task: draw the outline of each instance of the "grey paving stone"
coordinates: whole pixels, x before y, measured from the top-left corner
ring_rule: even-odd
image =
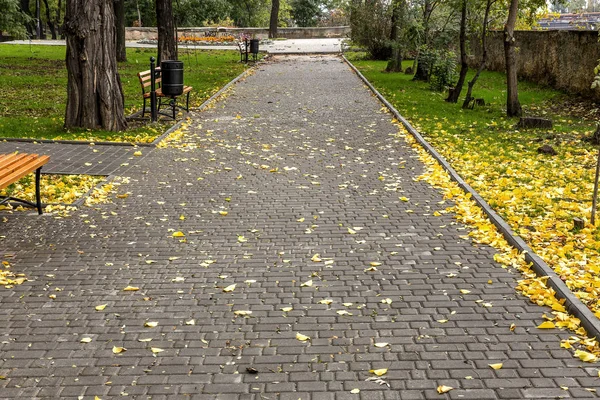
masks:
[[[35,217],[28,213],[3,213],[0,222],[0,258],[10,261],[13,271],[26,274],[29,282],[0,292],[0,376],[0,398],[101,396],[143,398],[253,399],[263,397],[277,399],[440,399],[435,387],[443,384],[455,387],[445,398],[500,399],[584,397],[599,387],[596,368],[588,368],[559,345],[569,332],[535,330],[545,310],[514,293],[519,277],[493,262],[494,249],[460,238],[467,232],[447,215],[435,218],[432,213],[448,206],[438,191],[415,178],[426,170],[410,146],[399,136],[388,115],[339,57],[283,57],[262,65],[212,108],[193,116],[178,148],[141,149],[145,157],[132,157],[132,148],[106,149],[100,146],[0,144],[0,153],[20,145],[22,151],[53,151],[48,171],[105,172],[131,178],[120,190],[130,195],[92,208],[82,208],[67,218]],[[367,381],[379,367],[389,369],[380,383]],[[504,368],[495,372],[487,364],[503,361]],[[493,303],[492,309],[479,306],[479,298]],[[312,338],[303,343],[296,339],[297,332]],[[127,285],[140,287],[138,292],[123,292]],[[376,271],[367,270],[371,262],[381,262]],[[159,322],[155,328],[143,327],[146,321]],[[114,355],[114,345],[128,350]],[[172,237],[174,231],[184,232],[185,238]],[[518,328],[512,333],[508,326],[516,321]],[[91,343],[80,343],[82,337],[92,337]],[[235,283],[232,293],[222,290]],[[165,350],[153,355],[151,347]],[[107,303],[103,312],[94,308]],[[374,343],[389,343],[379,349]],[[235,310],[253,314],[236,315]]]

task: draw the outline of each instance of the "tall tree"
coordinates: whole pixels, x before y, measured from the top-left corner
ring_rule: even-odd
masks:
[[[390,38],[392,45],[392,56],[387,65],[386,70],[388,72],[402,72],[402,45],[400,39],[400,33],[403,27],[401,22],[404,16],[404,4],[405,0],[395,0],[392,5],[391,29]]]
[[[272,0],[272,4],[270,17],[269,32],[269,38],[276,38],[277,36],[277,28],[279,16],[280,0]]]
[[[113,4],[115,12],[116,45],[116,55],[117,61],[122,62],[127,61],[126,51],[125,34],[125,9],[124,4],[125,0],[114,0]]]
[[[464,109],[468,108],[470,103],[474,100],[472,93],[473,88],[481,73],[486,66],[488,53],[487,52],[487,33],[488,21],[492,5],[493,5],[496,0],[486,0],[486,6],[482,23],[481,35],[480,40],[482,52],[482,57],[478,68],[475,74],[472,79],[468,83],[468,87],[466,96],[462,106],[463,110]]]
[[[172,0],[156,0],[156,12],[158,36],[158,63],[164,60],[177,60],[177,51],[174,22],[172,6]]]
[[[521,116],[522,110],[518,97],[517,65],[516,60],[516,41],[514,35],[514,31],[517,19],[518,9],[518,0],[510,0],[510,4],[507,21],[504,27],[504,42],[505,60],[507,83],[507,116],[512,117],[517,116]]]
[[[17,38],[24,38],[27,36],[26,25],[30,18],[22,10],[18,0],[0,0],[0,10],[3,10],[0,14],[0,38],[3,31]]]
[[[421,7],[422,15],[423,39],[423,44],[426,48],[430,45],[431,33],[431,20],[433,13],[442,0],[424,0]],[[429,77],[428,63],[422,62],[421,58],[422,54],[420,50],[421,46],[419,46],[417,52],[417,64],[415,74],[413,78],[415,80],[427,81]]]
[[[456,103],[462,90],[468,69],[466,49],[466,34],[467,0],[461,0],[461,14],[459,40],[461,67],[458,80],[454,88],[449,91],[449,95],[446,99],[447,102]]]
[[[45,12],[48,26],[51,32],[51,37],[54,41],[55,40],[57,39],[57,35],[56,28],[54,24],[52,17],[51,19],[50,8],[48,2],[48,0],[43,0],[45,7]]]
[[[120,131],[126,129],[127,125],[124,115],[124,97],[118,72],[115,51],[115,32],[114,13],[112,0],[67,0],[66,7],[64,30],[66,37],[66,62],[68,77],[65,128],[80,127],[90,129],[102,129],[112,131]]]

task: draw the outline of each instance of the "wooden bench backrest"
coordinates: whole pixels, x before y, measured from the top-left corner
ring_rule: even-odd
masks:
[[[148,70],[147,71],[143,71],[138,73],[138,77],[142,88],[142,93],[145,94],[146,92],[146,88],[149,88],[151,85],[151,72],[152,71]],[[161,77],[157,77],[155,80],[156,85],[156,89],[160,87]]]
[[[17,181],[24,176],[36,170],[46,164],[49,160],[49,156],[40,156],[37,154],[13,153],[11,154],[0,154],[0,189],[4,189],[9,185]]]

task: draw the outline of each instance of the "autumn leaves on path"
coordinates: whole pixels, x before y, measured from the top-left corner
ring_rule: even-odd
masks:
[[[350,399],[414,399],[457,397],[475,399],[573,397],[594,396],[599,369],[581,361],[559,344],[571,334],[557,329],[538,329],[544,310],[555,326],[559,322],[550,307],[543,309],[515,292],[519,273],[494,261],[495,250],[480,236],[468,236],[472,230],[454,217],[466,223],[476,212],[457,208],[451,198],[460,194],[438,180],[440,173],[410,141],[340,58],[304,56],[279,58],[262,65],[206,111],[196,114],[160,148],[145,155],[125,174],[129,179],[113,202],[85,209],[61,221],[40,218],[35,241],[7,235],[2,244],[14,255],[12,264],[33,280],[0,294],[1,312],[8,322],[1,330],[0,388],[11,396],[53,394],[62,397],[107,398],[120,395],[213,398]],[[7,228],[16,232],[20,225],[10,220]]]

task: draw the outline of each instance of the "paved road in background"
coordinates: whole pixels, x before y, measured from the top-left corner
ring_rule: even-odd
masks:
[[[261,44],[260,49],[270,54],[307,53],[340,53],[342,50],[342,39],[336,38],[318,38],[314,39],[290,39],[270,41],[266,43]],[[178,48],[197,50],[238,50],[238,45],[190,45],[180,44]],[[65,45],[65,40],[33,40],[31,41],[23,40],[5,42],[0,44],[42,45],[61,46]],[[125,47],[138,48],[156,48],[157,44],[147,44],[128,41]]]
[[[288,399],[293,400],[594,398],[599,387],[598,366],[582,363],[559,345],[568,332],[536,329],[545,310],[514,292],[518,277],[493,261],[494,250],[464,238],[468,231],[447,214],[433,215],[448,206],[438,191],[415,179],[425,168],[382,107],[343,61],[335,56],[289,56],[263,64],[214,107],[193,115],[188,129],[167,147],[149,151],[118,172],[130,180],[120,187],[112,203],[78,210],[66,218],[28,213],[3,214],[0,223],[0,257],[30,280],[0,294],[0,398],[106,399],[127,396],[138,399]],[[435,390],[440,384],[455,388],[443,396]],[[378,383],[370,370],[388,369]],[[488,367],[503,362],[501,370]]]

